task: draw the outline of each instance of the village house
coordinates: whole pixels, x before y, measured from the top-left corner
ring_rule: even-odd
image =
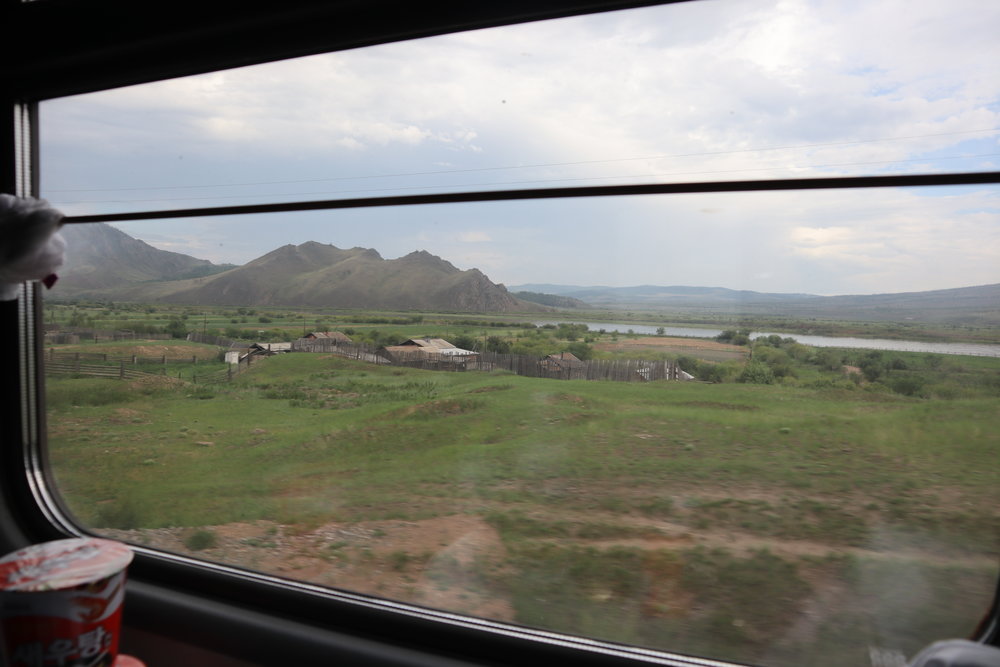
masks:
[[[379,351],[379,355],[388,358],[392,363],[435,362],[465,366],[471,361],[478,359],[478,353],[458,348],[448,341],[438,338],[415,338],[409,339],[398,345],[382,347]]]
[[[549,355],[540,361],[539,365],[545,375],[556,378],[569,379],[578,379],[585,378],[586,370],[586,364],[570,352],[562,352]]]

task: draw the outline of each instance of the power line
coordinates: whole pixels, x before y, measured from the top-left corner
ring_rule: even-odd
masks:
[[[729,155],[758,152],[855,145],[891,141],[895,141],[1000,131],[1000,128],[983,128],[983,129],[848,141],[751,148],[743,149],[635,157],[504,166],[410,172],[333,177],[317,179],[310,179],[170,186],[153,186],[112,188],[54,189],[46,191],[53,193],[86,192],[116,192],[150,190],[199,189],[225,187],[238,187],[357,180],[435,175],[552,167],[573,166],[634,161],[670,159]]]

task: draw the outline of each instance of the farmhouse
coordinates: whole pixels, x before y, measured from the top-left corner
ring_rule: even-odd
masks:
[[[407,340],[399,345],[383,347],[379,352],[380,356],[384,356],[394,363],[429,362],[427,361],[464,365],[468,362],[478,358],[478,353],[458,348],[448,341],[438,338],[417,338]]]
[[[549,355],[539,362],[539,366],[545,374],[552,377],[570,379],[585,378],[586,364],[570,352],[561,352],[561,353]]]

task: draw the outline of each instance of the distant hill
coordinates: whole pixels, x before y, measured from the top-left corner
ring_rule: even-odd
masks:
[[[519,291],[511,293],[518,299],[556,308],[565,309],[584,309],[593,307],[579,299],[571,297],[528,291]]]
[[[624,287],[592,286],[577,286],[554,284],[526,284],[512,287],[515,291],[528,291],[577,299],[593,306],[612,307],[616,306],[641,307],[655,307],[745,303],[783,303],[823,298],[808,294],[763,293],[746,290],[736,290],[719,287],[664,286],[646,285]]]
[[[216,265],[209,261],[178,253],[161,250],[106,224],[70,224],[60,230],[67,243],[66,262],[58,273],[60,280],[54,295],[61,296],[118,287],[124,284],[151,281],[170,281],[209,275],[233,268],[233,265]]]
[[[739,314],[749,316],[773,316],[864,321],[913,321],[989,325],[1000,325],[1000,284],[918,292],[868,295],[821,296],[797,293],[765,293],[714,287],[659,286],[646,285],[629,287],[579,286],[552,284],[526,284],[511,287],[515,290],[537,292],[583,300],[592,306],[614,309],[675,310],[690,312]]]
[[[501,285],[495,284],[477,269],[463,271],[439,257],[422,250],[394,260],[384,260],[375,249],[343,249],[314,242],[284,246],[242,266],[220,266],[182,254],[159,250],[108,225],[79,225],[66,227],[69,263],[62,270],[53,296],[109,299],[144,302],[157,301],[198,305],[302,306],[478,312],[545,312],[545,306],[516,299]]]

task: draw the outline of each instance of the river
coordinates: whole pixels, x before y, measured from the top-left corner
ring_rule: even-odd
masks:
[[[782,337],[791,337],[802,344],[821,347],[855,348],[974,356],[1000,357],[1000,345],[965,343],[949,343],[846,337],[836,337],[777,333]],[[592,331],[616,331],[623,334],[629,331],[639,334],[657,334],[658,326],[627,323],[563,321],[578,324],[586,324]],[[719,329],[663,326],[664,334],[670,336],[705,338],[713,338],[723,331]],[[534,321],[535,326],[560,323],[554,320]],[[753,332],[751,338],[774,335],[770,332]]]

